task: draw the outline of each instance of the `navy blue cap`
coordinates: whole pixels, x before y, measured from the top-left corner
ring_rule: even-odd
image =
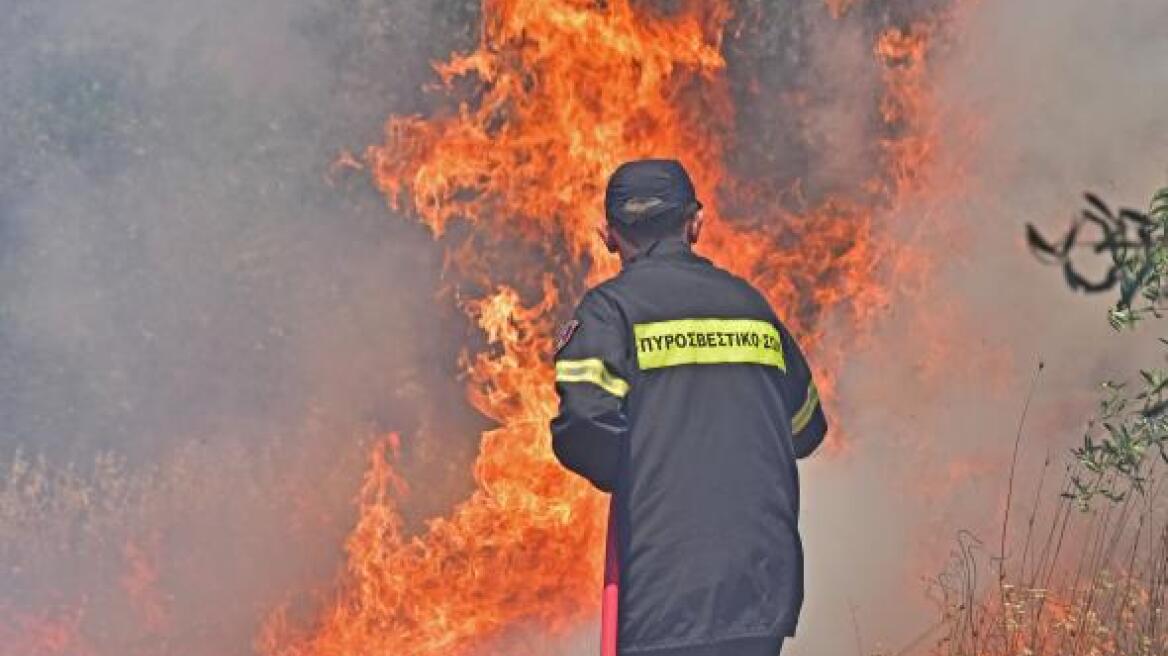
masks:
[[[624,163],[613,173],[608,182],[605,197],[606,218],[609,222],[630,226],[662,218],[674,217],[686,210],[701,209],[701,203],[697,201],[694,185],[684,168],[677,160],[643,159]]]

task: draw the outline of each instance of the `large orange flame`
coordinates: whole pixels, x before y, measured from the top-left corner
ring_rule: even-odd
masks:
[[[440,237],[458,223],[471,236],[448,250],[454,281],[484,291],[464,304],[487,338],[490,348],[467,359],[469,399],[499,427],[484,433],[474,473],[477,488],[471,496],[417,537],[404,536],[394,498],[406,485],[393,475],[386,447],[398,448],[395,437],[374,452],[361,499],[361,517],[347,544],[348,565],[335,600],[307,632],[298,633],[278,616],[268,624],[258,645],[270,656],[517,654],[521,648],[491,646],[510,627],[530,623],[552,634],[562,633],[594,615],[599,597],[603,501],[585,482],[562,471],[551,455],[546,425],[556,409],[549,364],[551,318],[573,301],[582,275],[592,284],[614,273],[617,265],[594,237],[606,177],[621,161],[646,156],[678,156],[694,177],[711,222],[701,251],[759,286],[811,350],[822,344],[821,316],[830,309],[859,324],[888,298],[877,271],[901,254],[876,231],[874,219],[922,184],[932,149],[923,65],[930,31],[923,25],[885,32],[873,46],[875,62],[884,69],[882,175],[857,182],[853,196],[832,198],[799,215],[772,208],[767,216],[727,217],[720,208],[757,191],[727,175],[723,165],[734,129],[734,107],[726,75],[721,38],[732,15],[728,0],[696,2],[671,15],[650,15],[622,0],[485,0],[479,49],[436,66],[443,89],[453,95],[470,84],[476,93],[444,118],[396,117],[388,121],[386,143],[369,148],[364,161],[394,208],[412,211]],[[535,254],[541,270],[498,264],[517,253]],[[829,7],[839,14],[851,3],[835,1]],[[772,206],[764,196],[744,205]]]

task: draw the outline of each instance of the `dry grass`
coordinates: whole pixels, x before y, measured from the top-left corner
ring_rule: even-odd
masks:
[[[1003,554],[992,554],[969,533],[962,533],[949,568],[936,580],[934,588],[943,617],[939,626],[944,635],[927,650],[935,656],[1159,656],[1168,655],[1168,523],[1168,495],[1163,485],[1151,489],[1147,495],[1127,494],[1123,501],[1100,500],[1085,510],[1065,494],[1050,508],[1041,508],[1041,492],[1037,493],[1023,529]],[[1068,471],[1064,491],[1071,492],[1071,475]],[[915,653],[918,644],[899,653]]]

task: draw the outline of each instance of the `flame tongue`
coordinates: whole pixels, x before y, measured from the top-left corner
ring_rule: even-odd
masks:
[[[625,2],[613,2],[598,10],[593,2],[519,0],[487,3],[482,48],[437,67],[447,88],[459,77],[473,74],[483,83],[483,95],[474,106],[462,105],[456,118],[428,122],[417,118],[394,118],[389,122],[387,144],[368,149],[376,181],[396,207],[406,191],[418,216],[441,235],[452,219],[464,218],[494,233],[548,244],[554,235],[563,235],[573,259],[587,254],[594,263],[593,281],[612,273],[614,264],[594,238],[604,179],[623,160],[663,153],[684,153],[700,188],[712,191],[720,182],[721,126],[729,120],[730,106],[718,75],[725,65],[717,38],[730,14],[726,3],[718,2],[698,13],[684,13],[670,20],[645,21]],[[699,83],[718,89],[706,107],[681,102],[681,97]]]
[[[374,452],[362,494],[360,520],[348,542],[348,568],[337,599],[309,634],[295,635],[277,615],[259,641],[262,653],[308,655],[400,654],[414,656],[464,654],[473,648],[496,654],[490,644],[508,626],[531,621],[554,636],[592,616],[598,608],[604,502],[582,480],[564,473],[553,460],[545,428],[556,407],[547,359],[552,331],[548,318],[560,305],[557,275],[570,280],[585,271],[591,283],[613,274],[617,263],[601,249],[592,231],[601,211],[604,179],[622,160],[650,156],[680,156],[693,176],[712,223],[701,249],[714,260],[757,283],[812,349],[818,340],[817,318],[824,310],[844,305],[860,320],[885,297],[874,270],[893,251],[873,233],[873,209],[849,199],[831,199],[801,217],[776,211],[744,229],[720,216],[718,199],[748,193],[724,174],[725,135],[733,134],[733,106],[719,40],[731,15],[728,1],[700,2],[672,16],[647,16],[633,9],[627,0],[486,0],[480,49],[436,66],[447,90],[467,76],[478,79],[480,96],[445,119],[392,118],[387,125],[387,142],[366,152],[375,181],[395,207],[409,207],[439,236],[454,221],[467,221],[473,234],[499,246],[522,241],[540,252],[544,263],[564,262],[550,274],[485,266],[495,254],[469,249],[453,249],[448,256],[459,274],[475,273],[491,292],[464,305],[491,342],[491,350],[468,358],[469,398],[476,408],[501,426],[484,434],[474,473],[478,490],[419,537],[404,537],[393,499],[406,485],[395,477],[386,456],[398,446],[395,437]],[[884,114],[899,130],[883,144],[892,176],[856,184],[887,207],[910,188],[927,159],[929,142],[914,124],[925,107],[917,63],[924,55],[923,38],[897,32],[882,37],[877,56],[888,66]],[[541,290],[536,301],[524,304],[517,288]],[[497,652],[516,654],[513,645]]]

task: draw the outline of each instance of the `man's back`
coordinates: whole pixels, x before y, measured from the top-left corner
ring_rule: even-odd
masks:
[[[557,358],[557,388],[561,396],[561,413],[552,423],[555,452],[565,465],[614,494],[620,571],[620,653],[652,652],[656,656],[722,654],[733,640],[733,654],[774,656],[783,637],[793,635],[802,599],[802,550],[797,529],[799,490],[795,457],[808,454],[821,442],[827,426],[804,357],[761,295],[746,283],[692,253],[685,241],[661,240],[627,263],[621,274],[588,293],[562,336]]]

